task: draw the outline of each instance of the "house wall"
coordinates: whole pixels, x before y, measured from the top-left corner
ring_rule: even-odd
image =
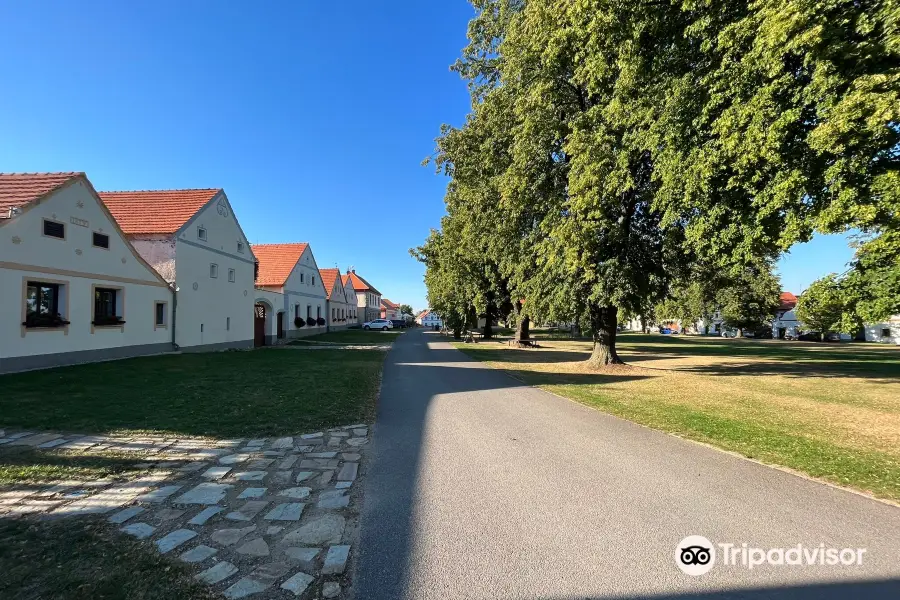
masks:
[[[254,288],[254,304],[260,303],[266,306],[266,321],[265,325],[266,341],[266,346],[271,346],[280,343],[277,336],[277,313],[284,310],[284,306],[286,301],[284,295],[279,292],[274,291],[263,288]],[[284,325],[287,326],[287,320]],[[285,337],[282,341],[286,341]]]
[[[263,288],[278,291],[284,293],[284,302],[281,308],[286,313],[285,322],[286,338],[293,338],[304,337],[327,331],[327,310],[325,292],[311,248],[307,246],[282,288]],[[298,313],[301,318],[306,319],[308,314],[314,319],[320,316],[326,320],[326,325],[310,327],[306,325],[300,329],[293,324]]]
[[[352,323],[351,313],[355,306],[348,303],[343,284],[338,276],[334,281],[330,299],[327,300],[327,309],[328,331],[339,331],[348,328]],[[340,322],[342,315],[345,320]]]
[[[381,295],[368,291],[356,291],[357,301],[357,313],[359,323],[364,323],[381,317]]]
[[[63,188],[42,201],[25,207],[21,215],[0,224],[0,334],[0,372],[7,372],[172,351],[170,335],[172,293],[150,268],[139,260],[113,223],[111,218],[86,185],[80,181]],[[28,281],[60,284],[60,313],[71,324],[58,328],[25,328],[25,289]],[[126,322],[119,327],[93,327],[94,287],[118,288],[117,311]],[[65,224],[65,240],[42,235],[44,218]],[[155,327],[155,305],[157,301],[166,303],[166,326]],[[93,231],[109,235],[109,250],[93,246]]]
[[[176,315],[176,342],[183,351],[200,351],[252,347],[254,335],[254,257],[247,241],[243,235],[224,194],[220,193],[181,228],[176,236],[176,283],[178,288]],[[199,239],[198,230],[201,226],[207,231],[206,242]],[[216,278],[211,276],[211,264],[216,264],[218,271]],[[235,269],[235,281],[229,281],[229,269]],[[238,252],[237,244],[243,243],[243,252]]]
[[[359,308],[357,302],[357,296],[351,281],[348,279],[344,286],[344,292],[347,303],[347,307],[350,312],[347,323],[348,327],[357,327],[362,321],[359,320]]]
[[[900,345],[900,315],[896,315],[888,322],[873,324],[865,324],[865,337],[866,341]],[[890,335],[886,336],[882,334],[885,329],[889,330]]]

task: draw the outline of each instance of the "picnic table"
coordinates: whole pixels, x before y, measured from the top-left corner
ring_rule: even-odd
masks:
[[[477,343],[478,338],[483,340],[484,336],[483,332],[476,331],[470,330],[466,330],[464,337],[464,343]]]

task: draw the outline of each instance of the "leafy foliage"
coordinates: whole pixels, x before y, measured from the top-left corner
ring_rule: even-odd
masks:
[[[732,324],[757,325],[771,306],[772,283],[756,265],[769,264],[780,252],[820,231],[838,231],[855,226],[882,236],[895,229],[900,188],[900,19],[890,2],[755,2],[635,1],[475,0],[476,15],[469,25],[469,44],[454,67],[469,83],[474,108],[462,128],[443,127],[434,162],[451,178],[446,197],[447,214],[440,227],[414,254],[426,263],[430,302],[443,316],[464,322],[474,313],[501,312],[523,297],[525,314],[548,320],[587,321],[594,337],[594,364],[616,363],[615,328],[619,312],[646,314],[692,273],[712,270],[721,275],[712,282],[740,281],[742,286],[678,291],[686,301],[667,308],[686,315],[700,310],[695,293],[708,302],[715,290]]]
[[[808,289],[799,297],[796,309],[797,317],[809,328],[819,332],[823,335],[829,332],[851,332],[858,329],[858,319],[855,312],[855,301],[848,293],[836,275],[831,274],[812,283]]]

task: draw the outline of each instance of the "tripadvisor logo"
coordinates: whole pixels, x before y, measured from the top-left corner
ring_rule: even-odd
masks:
[[[682,572],[692,576],[700,576],[710,571],[717,562],[716,557],[720,557],[719,564],[728,567],[742,567],[750,570],[761,565],[778,566],[861,566],[866,548],[845,548],[841,549],[826,547],[823,543],[816,546],[807,546],[801,543],[788,548],[771,548],[767,549],[749,546],[748,544],[721,543],[715,544],[703,536],[692,535],[685,538],[676,546],[675,553],[676,564]]]

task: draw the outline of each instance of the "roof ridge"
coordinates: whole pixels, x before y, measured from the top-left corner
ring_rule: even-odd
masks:
[[[289,246],[302,245],[304,244],[309,245],[309,242],[282,242],[280,243],[264,243],[262,244],[258,243],[254,243],[250,245],[253,247],[278,246]]]
[[[191,192],[195,191],[202,192],[220,191],[225,188],[220,187],[215,188],[176,188],[154,189],[126,190],[109,190],[99,191],[98,194],[124,194],[147,193],[172,192]]]
[[[74,176],[79,175],[84,175],[85,171],[51,171],[47,172],[0,172],[0,175],[5,176],[31,176],[62,175]]]

